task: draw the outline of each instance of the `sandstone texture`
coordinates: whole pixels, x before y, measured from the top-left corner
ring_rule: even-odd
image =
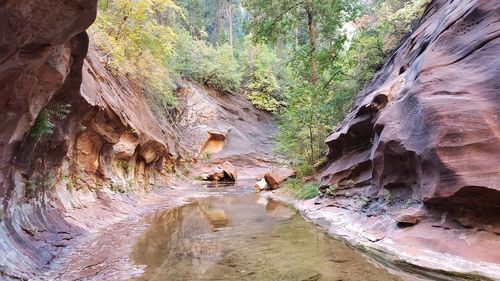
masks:
[[[361,232],[378,240],[385,239],[397,243],[418,245],[422,249],[450,254],[474,261],[500,264],[500,253],[490,250],[500,248],[497,229],[500,224],[500,122],[500,2],[475,0],[454,1],[450,0],[433,0],[428,6],[422,18],[402,41],[373,80],[357,95],[352,110],[335,132],[327,138],[329,165],[320,176],[322,189],[332,194],[318,205],[333,210],[349,211],[363,222]],[[422,210],[423,214],[402,214],[401,210],[416,207]],[[416,225],[395,231],[397,221],[407,225]]]
[[[52,151],[55,158],[62,158],[64,153],[59,152],[57,139],[42,145],[28,144],[27,136],[39,113],[56,97],[62,100],[79,93],[83,60],[87,52],[88,40],[85,30],[95,19],[97,1],[77,0],[63,4],[59,1],[1,1],[0,6],[0,171],[0,199],[2,204],[0,211],[0,278],[27,278],[30,272],[40,270],[52,257],[51,253],[70,239],[66,233],[75,231],[56,210],[46,208],[43,198],[28,205],[28,200],[33,197],[35,181],[29,177],[33,170],[44,164],[39,152],[43,146],[46,151]],[[53,179],[48,177],[43,187]]]
[[[167,124],[160,124],[147,104],[147,99],[139,84],[125,77],[116,77],[106,70],[96,50],[89,50],[89,39],[85,31],[94,21],[97,10],[97,0],[55,1],[51,0],[21,1],[1,1],[0,6],[0,199],[0,279],[29,279],[44,270],[49,262],[77,235],[92,229],[85,222],[96,221],[95,216],[105,208],[113,209],[110,196],[130,190],[148,190],[151,184],[168,180],[168,174],[176,169],[174,163],[179,156],[172,128]],[[52,130],[44,135],[36,137],[31,133],[37,118],[44,114],[51,114]],[[96,204],[96,209],[88,210],[87,216],[78,221],[64,216],[72,210],[84,208]]]
[[[177,97],[179,105],[174,115],[173,122],[180,133],[178,135],[178,140],[192,157],[200,159],[192,168],[192,174],[210,174],[226,161],[231,162],[238,174],[238,178],[245,180],[255,179],[257,175],[266,173],[269,168],[279,164],[283,160],[273,155],[273,143],[271,139],[277,129],[272,114],[257,109],[246,99],[242,93],[221,93],[211,88],[186,81],[178,87]]]
[[[356,98],[353,110],[338,129],[328,139],[330,165],[321,176],[321,183],[323,187],[335,184],[341,189],[353,189],[371,186],[363,193],[371,198],[380,198],[384,196],[396,201],[413,200],[438,208],[446,208],[456,212],[460,210],[498,210],[500,206],[500,167],[497,162],[500,157],[500,100],[498,94],[500,83],[500,62],[498,55],[500,48],[500,3],[496,1],[452,1],[436,0],[428,6],[425,14],[413,33],[403,41],[380,72]]]

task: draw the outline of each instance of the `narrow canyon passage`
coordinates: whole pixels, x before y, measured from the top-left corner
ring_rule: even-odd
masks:
[[[0,0],[0,281],[153,280],[194,281],[198,280],[319,281],[397,280],[500,281],[500,0]]]

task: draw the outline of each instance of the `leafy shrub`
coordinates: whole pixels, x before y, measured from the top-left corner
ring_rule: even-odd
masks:
[[[135,1],[121,0],[99,1],[99,12],[95,24],[89,29],[90,33],[107,60],[106,66],[120,74],[129,76],[139,81],[143,81],[150,98],[156,106],[162,108],[175,106],[175,99],[173,93],[175,75],[169,71],[168,61],[173,54],[176,37],[173,25],[166,19],[175,17],[180,12],[178,6],[171,0],[139,0]]]
[[[256,108],[267,111],[272,112],[277,112],[279,109],[282,103],[278,102],[275,98],[263,92],[253,91],[250,92],[246,94],[248,99]]]
[[[58,120],[62,120],[66,118],[70,114],[70,110],[71,104],[57,104],[53,105],[50,105],[39,113],[30,131],[30,135],[35,138],[38,139],[45,135],[51,135],[55,126],[55,122],[58,118]]]
[[[323,194],[327,195],[328,196],[332,196],[336,194],[334,193],[336,193],[338,189],[338,185],[334,184],[334,185],[329,186],[324,190]]]
[[[31,129],[30,134],[34,138],[38,139],[45,135],[49,135],[53,133],[54,125],[48,112],[44,110],[44,111],[40,112],[40,113],[35,121],[35,122]]]
[[[30,179],[28,179],[25,183],[26,192],[30,195],[34,194],[36,190],[36,184],[34,180]]]
[[[318,188],[318,184],[316,183],[305,183],[297,179],[291,178],[293,179],[288,179],[284,184],[284,189],[294,197],[301,200],[305,200],[313,198],[319,195]]]
[[[242,77],[238,62],[233,55],[233,51],[229,45],[225,44],[215,47],[203,40],[193,39],[186,31],[179,36],[175,55],[171,66],[177,70],[183,77],[211,86],[221,91],[225,92],[234,91],[240,87]]]
[[[247,40],[247,46],[242,55],[242,64],[245,68],[245,81],[246,79],[245,92],[247,97],[257,108],[273,112],[277,112],[285,104],[279,101],[280,93],[280,87],[276,73],[278,71],[274,68],[278,65],[278,59],[272,49],[267,46],[260,44],[250,44],[251,40],[251,36]]]

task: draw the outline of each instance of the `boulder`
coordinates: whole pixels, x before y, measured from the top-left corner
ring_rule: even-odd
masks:
[[[211,181],[220,181],[224,179],[225,174],[223,170],[219,168],[216,169],[204,177],[204,179]]]
[[[420,220],[421,219],[417,216],[410,214],[399,214],[395,219],[398,224],[410,225],[414,225],[418,223]]]
[[[237,172],[235,166],[228,161],[226,161],[221,165],[218,167],[223,170],[225,180],[232,181],[236,181],[237,179]]]
[[[237,175],[236,168],[229,162],[227,161],[220,165],[211,172],[210,173],[201,175],[202,180],[215,181],[230,181],[235,182],[237,179]]]
[[[256,191],[259,192],[264,190],[268,190],[269,188],[269,186],[265,179],[264,178],[256,182],[255,187]]]
[[[113,150],[115,154],[117,159],[124,160],[130,160],[133,156],[135,152],[136,147],[139,145],[139,140],[136,135],[128,131],[123,133],[120,137],[118,142],[113,145]]]
[[[418,208],[414,208],[406,209],[401,211],[395,216],[395,220],[398,224],[399,225],[405,226],[414,225],[418,224],[421,220],[424,214],[423,210],[417,207]]]
[[[269,185],[270,189],[275,189],[279,188],[279,185],[284,182],[287,178],[295,176],[295,171],[291,169],[287,168],[278,168],[272,170],[264,175],[264,178],[268,185]]]

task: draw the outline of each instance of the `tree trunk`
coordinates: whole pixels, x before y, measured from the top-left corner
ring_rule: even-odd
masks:
[[[212,43],[216,44],[219,43],[220,32],[221,26],[221,22],[223,17],[224,11],[223,7],[225,6],[219,2],[218,1],[215,7],[215,11],[214,30],[214,42]]]
[[[318,81],[317,72],[316,48],[315,35],[314,21],[314,17],[312,9],[309,3],[308,3],[306,7],[307,14],[308,18],[308,23],[309,37],[311,53],[311,62],[310,60],[311,66],[311,71],[310,76],[312,86],[316,86]]]
[[[227,5],[227,9],[229,28],[228,34],[229,39],[229,43],[231,48],[232,51],[234,46],[233,43],[233,25],[232,20],[233,22],[232,15],[232,6],[230,1],[228,1]]]
[[[314,149],[312,128],[312,124],[309,124],[309,131],[310,149],[310,164],[313,165],[314,165]]]
[[[299,28],[298,25],[295,29],[295,49],[293,50],[297,51],[299,48]]]
[[[284,40],[282,36],[280,36],[277,38],[276,47],[276,53],[278,58],[281,59],[284,57],[285,45]]]

